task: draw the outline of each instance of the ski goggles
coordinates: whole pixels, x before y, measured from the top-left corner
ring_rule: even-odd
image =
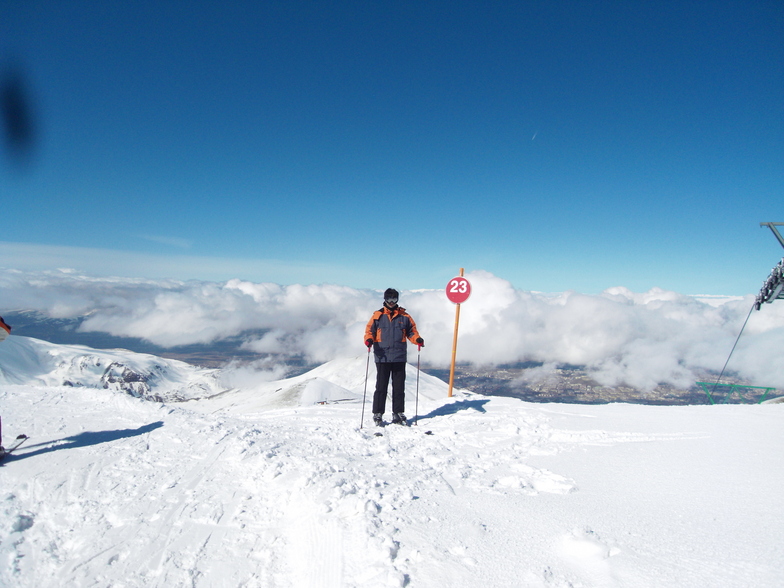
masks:
[[[385,298],[385,303],[388,305],[394,305],[398,303],[398,298],[396,297]]]

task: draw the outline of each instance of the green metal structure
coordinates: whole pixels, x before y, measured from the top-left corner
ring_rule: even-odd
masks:
[[[697,382],[706,394],[711,404],[728,404],[735,393],[742,403],[753,404],[760,404],[777,388],[732,384],[724,384],[701,382]],[[715,392],[720,388],[729,390],[723,394],[723,399],[717,402],[719,395]],[[745,397],[747,396],[759,396],[759,400]],[[749,390],[744,397],[741,390]],[[760,394],[757,390],[765,391]]]

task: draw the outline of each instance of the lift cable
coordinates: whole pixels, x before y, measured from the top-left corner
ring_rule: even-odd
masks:
[[[756,307],[756,300],[750,310],[738,335],[727,359],[722,370],[713,387],[711,393],[714,394],[717,386],[719,385],[720,381],[733,354],[741,336],[746,326],[753,311]]]

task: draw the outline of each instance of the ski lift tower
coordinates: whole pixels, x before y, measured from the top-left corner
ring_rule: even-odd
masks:
[[[755,299],[755,308],[759,311],[763,303],[771,303],[775,300],[780,299],[784,299],[784,257],[774,268]],[[783,248],[784,246],[784,239],[776,227],[784,226],[784,222],[764,222],[759,224],[761,227],[768,226]]]
[[[764,393],[758,402],[762,402],[769,393],[776,389],[732,384],[720,384],[721,379],[750,317],[755,308],[759,311],[763,303],[771,303],[775,300],[784,298],[784,257],[780,262],[775,266],[756,298],[754,304],[750,310],[721,373],[710,391],[708,388],[709,384],[702,382],[698,382],[708,396],[711,404],[715,404],[714,394],[718,386],[729,387],[730,391],[724,398],[724,402],[728,401],[731,395],[737,391],[739,398],[744,399],[739,390],[744,389],[764,389]],[[769,227],[780,244],[784,247],[784,239],[776,227],[784,226],[784,222],[764,222],[759,225]]]

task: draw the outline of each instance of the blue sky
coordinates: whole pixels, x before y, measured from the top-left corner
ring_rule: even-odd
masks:
[[[784,3],[771,2],[311,2],[70,2],[0,2],[0,64],[23,71],[37,131],[32,159],[20,168],[10,156],[0,159],[0,187],[4,221],[0,241],[0,266],[29,270],[69,267],[99,275],[338,284],[362,288],[440,288],[461,268],[489,271],[523,290],[597,292],[620,285],[641,293],[655,286],[688,294],[755,294],[784,251],[761,222],[784,221]]]

